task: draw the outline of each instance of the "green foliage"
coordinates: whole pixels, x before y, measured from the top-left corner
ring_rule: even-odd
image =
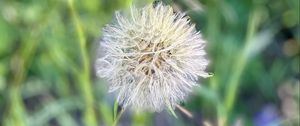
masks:
[[[152,0],[31,0],[24,1],[17,0],[0,0],[0,125],[7,126],[25,126],[58,125],[68,126],[83,125],[89,126],[104,125],[113,125],[116,120],[120,123],[129,123],[135,125],[200,125],[204,124],[219,125],[233,125],[241,121],[242,125],[257,125],[257,119],[261,119],[258,114],[264,111],[265,106],[274,106],[277,119],[271,122],[286,125],[299,125],[299,114],[293,117],[287,116],[289,111],[297,111],[297,107],[284,108],[287,103],[299,105],[299,87],[299,6],[299,0],[172,0],[164,0],[163,2],[185,12],[190,16],[192,21],[202,33],[208,44],[206,48],[211,62],[209,71],[213,73],[213,77],[206,79],[200,79],[201,86],[197,87],[186,103],[180,105],[193,114],[193,118],[189,118],[180,109],[171,110],[170,114],[160,115],[168,112],[154,113],[140,112],[136,113],[118,112],[118,106],[107,92],[105,82],[95,76],[94,67],[94,60],[97,55],[102,26],[113,20],[114,10],[127,10],[132,5],[140,7],[152,2]],[[162,116],[166,118],[156,119]]]

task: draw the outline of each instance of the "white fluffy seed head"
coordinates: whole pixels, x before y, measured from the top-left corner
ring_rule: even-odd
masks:
[[[118,11],[116,14],[116,23],[108,25],[103,29],[103,37],[100,43],[104,55],[96,60],[96,67],[97,75],[107,80],[110,84],[110,92],[116,92],[118,103],[124,107],[130,106],[135,109],[139,110],[160,111],[165,108],[170,107],[174,108],[175,105],[182,102],[196,84],[199,76],[204,77],[210,76],[205,70],[209,62],[205,57],[205,52],[204,48],[205,42],[202,38],[200,33],[195,30],[195,25],[191,24],[188,17],[182,13],[175,13],[171,7],[163,5],[160,3],[154,7],[150,5],[140,9],[131,8],[131,12],[130,16],[122,16]]]

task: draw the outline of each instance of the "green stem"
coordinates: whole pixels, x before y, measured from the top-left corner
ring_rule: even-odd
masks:
[[[228,87],[226,91],[225,99],[226,117],[228,117],[227,113],[228,114],[231,111],[234,106],[234,105],[238,91],[239,84],[240,78],[248,60],[247,57],[246,51],[248,50],[247,47],[249,47],[249,44],[254,35],[256,31],[257,26],[259,22],[259,14],[258,16],[256,12],[252,12],[254,13],[251,13],[249,18],[250,20],[248,24],[248,29],[246,39],[246,43],[242,51],[239,56],[238,56],[234,66],[235,66],[228,84]],[[226,118],[225,123],[227,120]]]
[[[23,82],[25,78],[27,73],[26,71],[27,67],[31,64],[32,57],[36,49],[38,40],[37,39],[37,35],[33,32],[37,32],[33,31],[27,35],[24,35],[27,37],[25,37],[21,46],[20,50],[18,50],[11,60],[11,61],[16,69],[13,70],[14,75],[12,84],[9,88],[9,98],[10,102],[9,109],[9,113],[7,118],[8,124],[5,125],[25,126],[27,125],[26,114],[26,110],[24,104],[22,100],[23,100],[21,92],[22,92],[22,82]]]
[[[93,92],[91,87],[90,74],[90,68],[89,66],[90,64],[86,47],[86,39],[78,16],[75,9],[73,0],[68,0],[68,4],[76,29],[79,41],[80,51],[81,56],[82,60],[82,71],[79,72],[79,84],[82,91],[83,97],[85,101],[86,105],[84,115],[84,119],[85,125],[90,126],[96,126],[97,124],[95,113],[93,105],[94,103]]]
[[[122,114],[124,113],[125,109],[123,107],[122,109],[118,115],[115,119],[112,126],[117,126],[117,125]]]

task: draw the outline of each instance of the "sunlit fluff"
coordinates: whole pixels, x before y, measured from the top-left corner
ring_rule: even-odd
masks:
[[[204,48],[205,42],[202,38],[200,33],[195,30],[195,25],[191,24],[188,17],[182,13],[174,13],[173,9],[169,6],[159,4],[154,7],[150,5],[140,9],[131,8],[131,12],[130,16],[121,15],[118,11],[116,14],[116,22],[106,26],[103,30],[103,37],[101,41],[101,48],[103,52],[102,57],[96,60],[96,69],[97,75],[106,79],[110,84],[110,92],[116,92],[118,103],[124,107],[130,106],[135,109],[153,111],[160,111],[166,107],[170,107],[174,108],[175,105],[183,101],[187,95],[191,92],[192,88],[197,85],[197,80],[199,76],[204,77],[210,76],[205,70],[209,62],[205,57],[205,52]]]

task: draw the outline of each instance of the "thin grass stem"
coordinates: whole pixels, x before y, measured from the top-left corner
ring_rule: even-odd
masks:
[[[79,85],[82,92],[83,97],[86,104],[86,106],[84,112],[84,119],[85,125],[90,126],[96,126],[97,124],[95,113],[93,105],[94,103],[93,92],[91,87],[90,72],[90,63],[89,58],[86,47],[86,40],[82,26],[74,6],[74,1],[72,0],[68,0],[68,4],[73,21],[76,28],[77,35],[78,35],[81,58],[82,58],[82,68],[81,72],[78,73],[79,78]]]

